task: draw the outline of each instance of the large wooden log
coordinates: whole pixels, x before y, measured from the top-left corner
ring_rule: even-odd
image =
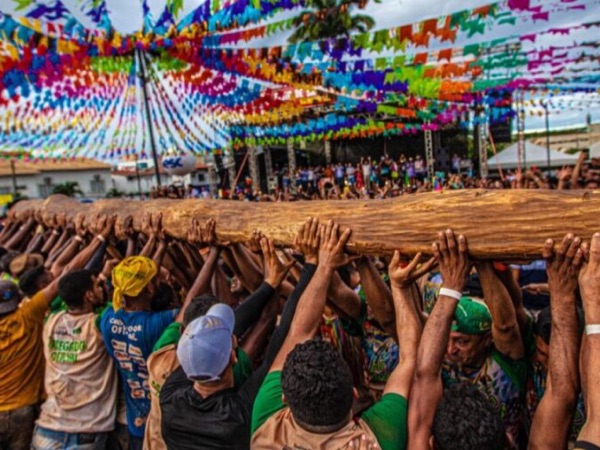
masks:
[[[408,254],[431,253],[431,244],[439,231],[451,227],[458,233],[465,233],[473,256],[480,259],[500,259],[526,260],[540,256],[544,241],[549,238],[560,241],[566,232],[572,232],[585,239],[590,239],[593,233],[600,230],[600,192],[576,191],[509,190],[464,190],[450,192],[421,194],[385,200],[357,201],[318,201],[283,203],[256,203],[210,200],[174,200],[162,199],[143,202],[117,199],[100,200],[92,204],[83,204],[63,196],[53,196],[44,201],[23,201],[14,206],[17,215],[27,210],[41,209],[44,215],[64,213],[71,217],[82,211],[91,219],[98,213],[118,215],[120,221],[130,214],[134,220],[134,228],[139,229],[144,213],[163,212],[163,227],[168,234],[176,238],[184,238],[192,217],[202,221],[213,217],[217,222],[217,234],[220,241],[239,242],[247,240],[254,229],[258,228],[280,245],[291,246],[298,227],[310,216],[324,220],[333,219],[344,228],[351,227],[353,232],[348,249],[367,254],[389,254],[396,248]]]

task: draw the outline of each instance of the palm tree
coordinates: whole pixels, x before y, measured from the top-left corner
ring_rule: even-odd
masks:
[[[79,187],[78,182],[65,182],[55,186],[53,190],[53,194],[62,194],[71,197],[75,197],[75,195],[83,195],[83,193]]]
[[[365,33],[374,27],[375,23],[372,17],[362,14],[351,15],[351,9],[355,5],[362,9],[366,6],[367,0],[307,0],[305,3],[307,7],[312,8],[302,11],[294,20],[294,24],[297,28],[288,40],[292,44],[301,42],[340,37],[344,36],[349,37],[352,32]],[[381,0],[375,0],[378,4]]]

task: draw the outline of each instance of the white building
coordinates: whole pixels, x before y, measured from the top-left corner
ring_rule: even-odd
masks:
[[[136,162],[132,161],[119,163],[117,168],[113,169],[112,176],[113,187],[117,190],[126,194],[137,194],[140,188],[143,193],[149,193],[152,187],[156,186],[156,176],[154,166],[152,161],[144,161],[140,160],[138,163],[138,170],[136,174]],[[171,175],[165,172],[161,166],[159,166],[159,173],[162,186],[179,185],[186,187],[190,185],[197,186],[208,186],[208,167],[199,160],[196,164],[196,168],[194,172],[184,176]],[[138,176],[139,178],[139,187],[138,184]]]
[[[83,193],[83,198],[103,198],[112,187],[111,176],[111,165],[90,159],[77,158],[73,159],[57,161],[42,160],[27,162],[19,160],[14,161],[14,176],[10,160],[0,160],[0,194],[13,194],[13,184],[15,180],[20,194],[32,198],[45,198],[52,194],[55,186],[68,182],[76,182]]]
[[[20,194],[29,198],[45,198],[52,194],[55,186],[68,182],[76,182],[83,193],[82,197],[90,199],[103,198],[112,188],[126,194],[137,194],[140,186],[143,193],[149,193],[152,187],[156,186],[156,178],[153,164],[142,161],[138,161],[139,185],[134,162],[120,163],[117,167],[113,167],[109,164],[89,159],[80,158],[58,161],[40,160],[27,162],[20,160],[14,161],[14,178],[10,159],[0,159],[0,196],[14,193],[13,183],[15,179]],[[196,165],[195,171],[183,177],[167,174],[160,166],[159,170],[162,186],[168,186],[173,184],[187,186],[192,185],[196,187],[208,186],[208,169],[200,159]]]

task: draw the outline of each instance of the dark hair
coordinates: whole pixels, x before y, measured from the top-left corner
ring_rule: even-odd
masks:
[[[155,294],[151,300],[151,309],[156,312],[168,310],[174,302],[177,294],[170,285],[164,282],[160,282],[155,293]]]
[[[185,328],[188,324],[192,321],[199,317],[206,315],[207,311],[214,305],[221,302],[218,298],[212,295],[208,294],[204,294],[193,298],[184,313],[183,320],[183,324]]]
[[[446,389],[436,412],[432,429],[436,450],[477,450],[482,449],[503,450],[505,442],[505,429],[498,412],[490,401],[473,385],[469,383],[462,383],[450,387]]]
[[[549,345],[551,333],[551,320],[552,322],[550,306],[542,309],[538,315],[535,322],[534,331],[535,335],[541,338],[545,343]]]
[[[13,259],[19,255],[21,253],[11,250],[7,251],[1,258],[0,256],[0,270],[4,272],[8,272],[9,270],[9,266]]]
[[[552,328],[552,319],[551,308],[548,306],[540,311],[536,319],[534,327],[534,331],[535,335],[539,337],[548,345],[550,344],[550,340]],[[582,333],[583,331],[583,327],[585,322],[583,310],[580,306],[576,306],[576,310],[578,322],[579,332]]]
[[[314,339],[297,345],[288,355],[283,368],[281,378],[282,389],[294,417],[301,425],[307,425],[314,429],[318,427],[322,428],[321,432],[330,432],[340,428],[347,424],[353,400],[353,384],[351,372],[347,364],[333,346],[326,342]]]
[[[93,278],[94,272],[90,270],[76,270],[68,273],[61,277],[58,284],[58,291],[59,295],[69,308],[77,308],[83,306],[85,294],[94,287],[94,282]]]
[[[350,287],[351,285],[351,273],[349,265],[345,265],[341,267],[339,267],[337,271],[341,279],[345,285]]]
[[[42,265],[30,269],[24,272],[19,278],[19,288],[26,296],[31,297],[37,293],[40,289],[40,282],[46,271],[45,267]]]

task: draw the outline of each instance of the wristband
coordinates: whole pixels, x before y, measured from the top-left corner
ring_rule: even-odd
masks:
[[[585,326],[585,331],[586,335],[595,335],[600,334],[600,324],[591,324]]]
[[[78,235],[76,235],[75,237],[74,235],[74,240],[75,240],[81,243],[82,241],[83,243],[83,238]]]
[[[503,272],[509,269],[509,266],[503,263],[498,262],[494,262],[493,265],[496,270],[500,272]]]
[[[442,287],[439,292],[439,296],[446,296],[454,299],[458,301],[460,301],[460,300],[463,296],[461,292],[446,288]]]
[[[95,237],[102,242],[104,242],[107,240],[100,234]]]

